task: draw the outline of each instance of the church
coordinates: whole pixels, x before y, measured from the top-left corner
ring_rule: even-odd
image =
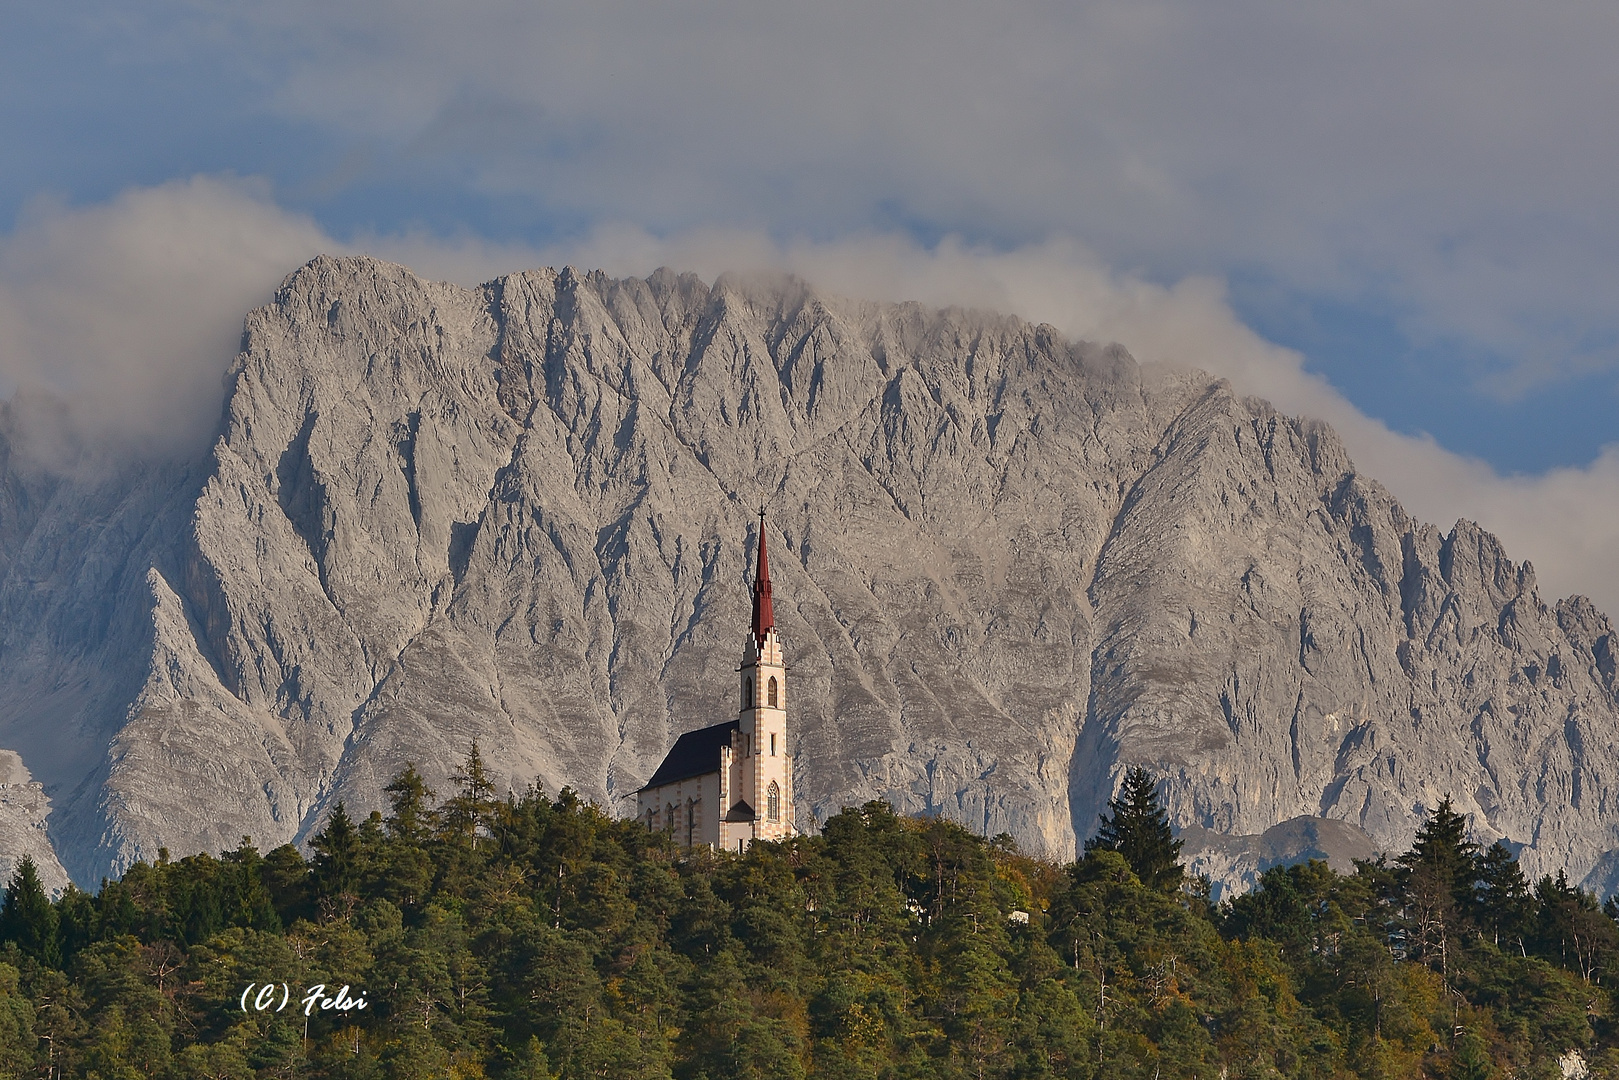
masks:
[[[739,669],[739,709],[736,719],[682,734],[637,797],[637,816],[652,830],[669,830],[680,843],[689,846],[705,845],[722,850],[744,851],[754,839],[779,840],[793,835],[792,772],[787,750],[785,670],[781,643],[774,622],[764,524],[761,511],[756,572],[752,593],[752,622]]]

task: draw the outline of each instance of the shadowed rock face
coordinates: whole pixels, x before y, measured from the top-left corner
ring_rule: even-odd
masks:
[[[367,259],[321,259],[289,276],[273,305],[249,314],[221,435],[207,461],[87,480],[33,479],[7,463],[0,478],[0,745],[17,751],[52,798],[51,833],[64,865],[85,883],[154,852],[272,845],[306,835],[334,802],[380,807],[382,785],[409,760],[443,788],[473,739],[512,788],[568,786],[619,809],[680,732],[733,716],[734,670],[747,621],[750,518],[769,499],[778,623],[787,646],[800,828],[868,798],[950,817],[1057,858],[1072,855],[1130,762],[1162,775],[1176,824],[1250,835],[1300,815],[1337,818],[1396,848],[1447,793],[1481,837],[1524,845],[1525,868],[1586,870],[1619,841],[1619,719],[1612,626],[1582,598],[1547,607],[1490,535],[1464,521],[1446,535],[1412,520],[1378,484],[1358,475],[1328,427],[1284,417],[1202,374],[1146,371],[1118,349],[1075,344],[1006,316],[829,300],[792,281],[715,283],[662,271],[643,281],[535,270],[468,291]]]

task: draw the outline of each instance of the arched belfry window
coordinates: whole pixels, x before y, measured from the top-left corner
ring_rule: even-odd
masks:
[[[768,682],[768,706],[774,708],[779,706],[778,693],[778,681],[773,675]]]
[[[767,819],[772,822],[779,822],[781,818],[781,792],[777,783],[773,780],[768,787],[766,803],[767,809]]]
[[[744,678],[742,690],[743,709],[752,708],[753,688],[753,682],[751,676]]]

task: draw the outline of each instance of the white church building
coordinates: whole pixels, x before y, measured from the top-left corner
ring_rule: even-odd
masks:
[[[745,643],[739,675],[739,709],[736,719],[682,734],[643,788],[637,792],[637,816],[652,830],[669,830],[680,843],[689,846],[705,845],[728,851],[743,851],[755,839],[778,840],[793,835],[792,773],[787,751],[787,706],[785,671],[781,643],[774,623],[763,516],[761,512],[751,630]]]

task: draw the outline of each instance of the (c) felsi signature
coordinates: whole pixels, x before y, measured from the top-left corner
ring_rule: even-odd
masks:
[[[347,983],[330,995],[325,983],[305,988],[305,996],[300,999],[305,1017],[311,1016],[316,1009],[345,1012],[364,1009],[368,1006],[362,989],[357,996],[350,997],[351,988]],[[288,983],[267,983],[262,985],[249,983],[240,997],[241,1012],[283,1011],[292,1000]]]

